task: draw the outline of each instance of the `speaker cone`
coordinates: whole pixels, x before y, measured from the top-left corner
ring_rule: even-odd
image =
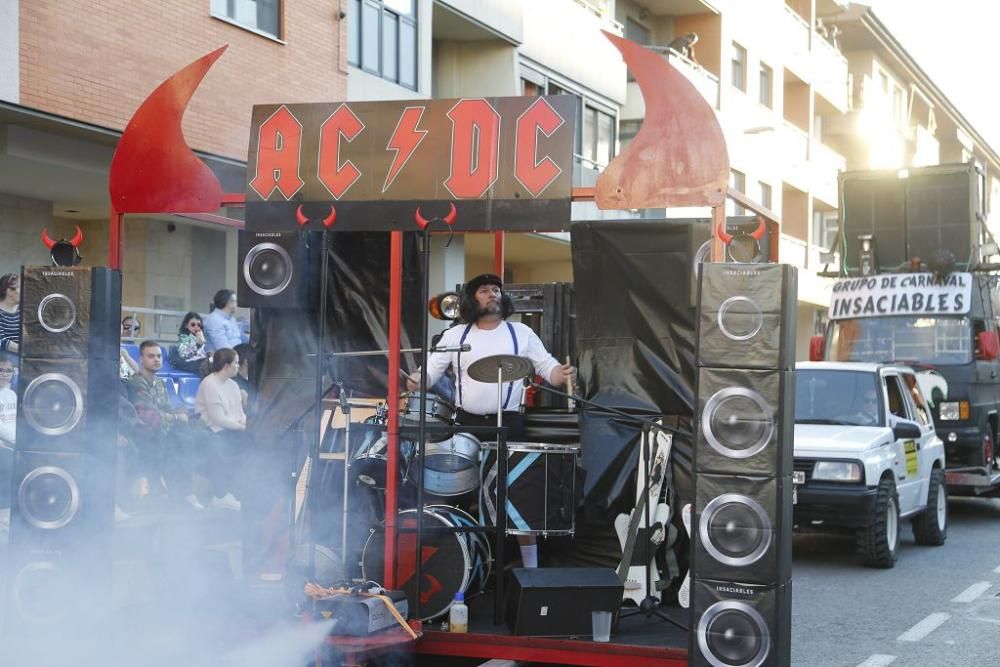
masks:
[[[83,398],[79,386],[69,377],[60,373],[43,373],[30,382],[24,393],[23,400],[23,413],[27,422],[40,433],[47,435],[62,435],[72,430],[79,422],[83,414]]]
[[[735,567],[745,567],[755,562],[767,551],[772,539],[772,524],[763,507],[753,499],[739,494],[727,493],[712,499],[701,512],[699,529],[702,545],[711,556],[721,563]]]
[[[741,459],[752,457],[764,449],[771,440],[775,426],[771,408],[760,394],[750,389],[739,387],[730,387],[717,392],[707,400],[702,413],[702,432],[709,445],[719,453],[727,457]]]
[[[70,605],[66,595],[73,595],[65,572],[49,561],[36,561],[28,564],[19,572],[12,583],[12,603],[22,617],[38,624],[51,624],[60,621],[69,613]]]
[[[37,310],[38,321],[45,330],[52,333],[60,333],[69,329],[76,320],[76,306],[70,298],[62,294],[54,293],[46,296],[40,301]]]
[[[744,296],[734,296],[728,298],[720,305],[717,316],[717,323],[719,328],[726,337],[735,341],[746,341],[757,335],[763,326],[763,316],[760,309],[754,301]]]
[[[714,667],[759,667],[766,659],[770,650],[770,635],[763,617],[752,607],[744,602],[728,600],[713,604],[702,615],[697,628],[697,637],[702,656]]]
[[[291,282],[293,274],[293,262],[287,251],[275,243],[266,242],[254,246],[247,254],[244,260],[243,269],[245,282],[253,291],[264,296],[271,296],[283,292]]]
[[[75,517],[80,505],[80,493],[76,480],[64,469],[54,466],[42,466],[29,472],[22,480],[18,489],[18,499],[20,515],[30,524],[41,529],[58,529],[68,524]]]

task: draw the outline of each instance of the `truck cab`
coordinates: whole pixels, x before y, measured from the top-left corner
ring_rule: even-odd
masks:
[[[945,456],[943,443],[936,435],[928,403],[914,369],[892,364],[845,362],[801,362],[796,365],[796,390],[794,440],[794,477],[797,500],[794,509],[794,523],[799,530],[847,530],[855,532],[859,552],[865,562],[876,567],[892,567],[896,561],[899,542],[899,521],[912,518],[914,535],[918,544],[943,545],[947,531],[947,492],[945,484]]]

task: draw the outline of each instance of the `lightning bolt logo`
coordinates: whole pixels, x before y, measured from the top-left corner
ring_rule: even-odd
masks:
[[[385,150],[395,151],[395,157],[388,171],[382,192],[386,192],[426,135],[428,130],[421,130],[417,128],[426,107],[405,107]]]

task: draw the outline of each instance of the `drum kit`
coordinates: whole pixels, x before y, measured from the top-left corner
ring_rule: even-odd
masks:
[[[407,594],[415,609],[418,569],[422,575],[420,610],[424,621],[446,614],[457,592],[468,596],[482,591],[492,567],[491,535],[481,530],[449,532],[440,528],[496,526],[498,481],[497,443],[484,442],[471,433],[457,431],[455,406],[439,396],[410,393],[401,398],[400,425],[413,432],[423,407],[427,428],[421,463],[416,442],[400,439],[399,453],[400,488],[411,492],[399,496],[404,504],[421,483],[431,502],[423,507],[422,521],[417,522],[417,508],[400,509],[398,525],[412,529],[399,534],[397,550],[397,583]],[[506,442],[507,470],[506,535],[574,535],[579,444],[561,438],[557,443],[529,442]],[[388,443],[384,430],[388,411],[381,406],[370,419],[361,445],[350,458],[349,471],[357,486],[380,496],[386,491]],[[502,385],[534,374],[530,360],[512,355],[495,355],[478,360],[467,369],[469,378],[498,384],[498,407],[502,405]],[[361,555],[362,577],[380,580],[384,564],[384,531],[377,525],[371,529]],[[420,568],[415,564],[416,524],[422,523]],[[497,426],[502,428],[502,409],[497,410]],[[468,510],[480,513],[478,522]]]

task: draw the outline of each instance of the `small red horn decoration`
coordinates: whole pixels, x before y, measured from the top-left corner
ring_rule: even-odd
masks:
[[[76,226],[76,233],[72,239],[68,242],[76,249],[83,240],[83,234],[81,228],[78,226]]]
[[[47,229],[43,228],[41,236],[42,241],[47,248],[51,250],[56,243],[49,237],[47,233]]]
[[[304,227],[310,220],[304,215],[302,205],[299,205],[295,212],[296,220],[300,227]]]
[[[322,223],[326,229],[332,227],[335,222],[336,218],[336,212],[335,207],[331,204],[329,215],[322,219]]]
[[[452,225],[457,217],[457,210],[454,203],[449,202],[450,210],[448,214],[444,217],[443,221],[448,225]]]
[[[758,227],[749,235],[753,238],[758,241],[762,239],[766,230],[766,226],[763,220],[759,219]]]
[[[415,210],[415,220],[421,230],[425,229],[430,222],[422,216],[419,207]]]
[[[722,242],[727,246],[731,243],[733,239],[733,235],[726,232],[723,223],[719,223],[716,229],[717,235]]]

